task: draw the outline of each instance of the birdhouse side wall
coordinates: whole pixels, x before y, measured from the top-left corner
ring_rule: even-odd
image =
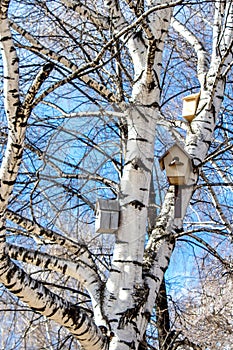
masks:
[[[112,233],[116,232],[118,230],[119,224],[119,212],[112,212],[110,218],[110,228]]]
[[[186,120],[191,121],[194,119],[197,109],[200,97],[200,93],[197,93],[183,98],[183,104],[182,115]]]

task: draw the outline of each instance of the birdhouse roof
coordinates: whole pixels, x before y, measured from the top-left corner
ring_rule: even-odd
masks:
[[[119,211],[120,207],[119,206],[119,201],[116,199],[102,199],[98,198],[96,202],[96,212],[97,210],[112,211]]]
[[[175,155],[175,149],[179,150],[179,152],[183,152],[182,153],[187,159],[187,161],[191,163],[191,159],[189,155],[183,148],[181,144],[177,143],[176,143],[171,147],[160,157],[159,162],[161,169],[163,170],[165,169],[164,160],[170,153],[174,153]]]
[[[191,94],[182,98],[183,100],[184,101],[188,101],[193,100],[197,99],[195,100],[199,100],[200,96],[200,92],[192,94]]]

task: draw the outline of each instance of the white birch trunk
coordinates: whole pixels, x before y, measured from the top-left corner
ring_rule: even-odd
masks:
[[[134,313],[137,302],[136,292],[144,288],[142,277],[142,268],[143,254],[145,242],[145,231],[147,220],[147,213],[148,201],[154,150],[154,140],[156,121],[156,113],[151,109],[138,107],[131,110],[128,115],[129,125],[127,150],[126,153],[126,162],[123,175],[121,182],[121,201],[120,226],[117,234],[112,265],[112,269],[106,285],[107,292],[106,297],[108,301],[105,311],[111,321],[111,328],[117,337],[111,344],[111,349],[127,349],[134,341],[136,345],[135,335],[137,331],[136,326],[131,322],[135,317]]]

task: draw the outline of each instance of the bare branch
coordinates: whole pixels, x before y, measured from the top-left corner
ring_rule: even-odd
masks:
[[[96,16],[96,13],[85,4],[80,1],[68,0],[62,0],[62,3],[66,5],[66,6],[79,14],[83,19],[88,20],[98,28],[101,28],[106,30],[109,29],[108,18],[103,16],[101,16],[98,12],[98,16]]]
[[[23,247],[19,247],[11,244],[7,244],[7,251],[9,255],[12,259],[22,261],[40,267],[61,273],[62,274],[72,277],[79,281],[83,286],[89,290],[89,287],[93,284],[97,283],[96,291],[100,286],[101,282],[98,275],[93,271],[86,269],[86,265],[77,259],[74,263],[68,260],[53,256],[49,254],[37,251],[27,249]],[[91,289],[94,289],[92,285]]]
[[[37,223],[26,218],[8,209],[6,213],[6,218],[17,224],[23,228],[29,233],[50,241],[59,245],[65,248],[76,255],[76,258],[80,257],[88,256],[88,250],[86,245],[82,243],[77,242],[69,238],[65,237],[58,233],[50,229],[46,229]],[[94,266],[92,260],[87,260],[87,265]]]
[[[85,70],[91,66],[93,66],[93,62],[89,64],[85,65],[85,67],[78,68],[76,65],[65,57],[58,54],[52,50],[44,46],[37,40],[25,30],[15,23],[11,21],[11,27],[19,33],[29,41],[33,45],[26,48],[35,53],[42,54],[46,59],[51,58],[51,60],[55,61],[59,64],[63,64],[67,68],[73,72],[65,78],[52,85],[39,96],[34,102],[34,106],[38,104],[45,97],[51,92],[63,85],[71,81],[76,78],[78,78],[85,83],[95,90],[102,96],[108,99],[112,102],[116,102],[113,93],[110,91],[103,85],[99,83],[83,72]],[[98,57],[102,56],[102,54],[98,56]],[[100,59],[98,58],[97,61]]]
[[[33,279],[15,264],[8,259],[1,260],[0,269],[0,280],[9,290],[23,301],[27,303],[33,310],[38,312],[66,327],[85,348],[86,349],[101,350],[105,348],[105,340],[102,333],[92,320],[79,306],[71,304],[52,292],[46,288],[39,282]]]
[[[179,21],[173,17],[171,21],[171,24],[174,29],[182,36],[183,36],[186,41],[193,47],[197,55],[198,61],[197,68],[197,72],[199,80],[202,86],[204,85],[205,81],[205,75],[207,74],[208,68],[208,54],[203,46],[203,45],[195,35],[184,25]]]
[[[28,90],[24,99],[24,101],[22,105],[22,109],[25,110],[25,113],[28,114],[30,113],[32,108],[33,102],[37,93],[38,93],[41,86],[45,80],[46,80],[53,69],[54,67],[53,63],[48,63],[44,65],[38,73],[35,79],[32,83],[32,84]]]
[[[221,207],[221,205],[215,192],[213,187],[208,185],[208,180],[204,173],[202,172],[201,171],[201,176],[205,181],[207,184],[207,186],[213,199],[213,201],[214,207],[215,207],[218,214],[221,219],[222,222],[226,227],[227,230],[231,235],[233,231],[233,227],[227,218],[223,211]]]

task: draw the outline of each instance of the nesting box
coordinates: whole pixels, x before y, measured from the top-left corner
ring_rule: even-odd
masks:
[[[117,199],[111,200],[102,199],[98,199],[96,203],[96,215],[95,228],[97,233],[113,233],[118,229],[119,221],[119,212],[120,208],[119,206],[119,202]]]
[[[187,152],[180,145],[176,143],[161,157],[159,161],[161,169],[163,170],[165,169],[168,180],[171,185],[185,185],[187,182],[189,178],[192,171],[192,167],[191,160]]]
[[[183,98],[183,107],[182,114],[183,118],[190,122],[194,119],[198,105],[200,97],[200,93],[195,93],[197,94],[192,94]]]

